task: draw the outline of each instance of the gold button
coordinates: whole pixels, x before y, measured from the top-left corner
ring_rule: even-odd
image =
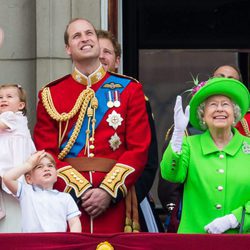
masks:
[[[94,145],[90,145],[90,149],[94,149],[96,147]]]
[[[115,172],[118,173],[121,171],[118,169],[116,169]]]
[[[108,183],[112,183],[112,179],[108,179]]]
[[[94,142],[95,139],[92,137],[89,139],[91,142]]]
[[[224,173],[224,169],[218,169],[217,171],[222,174]]]
[[[83,180],[80,180],[81,185],[83,182]]]
[[[217,208],[218,210],[222,208],[222,205],[221,204],[217,204],[216,206],[216,210]]]
[[[89,156],[90,157],[94,157],[94,153],[90,153]]]
[[[223,187],[221,186],[219,186],[217,187],[218,191],[222,191],[223,189]]]

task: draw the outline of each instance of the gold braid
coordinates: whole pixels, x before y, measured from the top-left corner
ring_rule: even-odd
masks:
[[[250,137],[250,133],[248,124],[245,118],[242,118],[240,121],[241,124],[247,137]]]
[[[58,155],[58,159],[62,160],[68,153],[72,147],[76,140],[79,134],[88,106],[93,97],[94,99],[95,97],[95,93],[92,89],[88,88],[82,91],[77,100],[74,106],[70,112],[69,113],[65,113],[59,114],[54,106],[50,91],[48,87],[46,87],[42,92],[42,101],[45,108],[48,113],[52,119],[53,119],[60,122],[65,121],[67,121],[73,117],[80,109],[80,112],[73,132],[66,145],[63,149]]]
[[[57,121],[66,121],[70,119],[75,116],[75,114],[79,111],[83,101],[90,91],[94,91],[93,90],[89,88],[85,90],[82,91],[77,100],[74,106],[69,113],[65,113],[59,114],[54,106],[50,91],[51,90],[47,87],[43,89],[42,94],[42,101],[44,105],[46,110],[51,117],[53,119]]]

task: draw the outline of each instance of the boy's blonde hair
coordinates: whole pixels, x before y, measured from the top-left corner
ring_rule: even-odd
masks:
[[[50,153],[46,152],[46,155],[44,157],[49,159],[54,166],[56,167],[56,163],[54,158]]]

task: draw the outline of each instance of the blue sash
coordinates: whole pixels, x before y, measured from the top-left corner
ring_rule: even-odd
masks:
[[[95,95],[98,100],[98,107],[95,114],[96,116],[96,125],[95,130],[98,126],[102,120],[109,108],[107,106],[107,98],[108,92],[112,89],[108,88],[107,88],[103,85],[113,83],[121,85],[120,89],[119,87],[119,92],[122,93],[122,92],[132,80],[113,75],[109,77],[108,77],[101,87],[96,91]],[[86,140],[86,131],[88,122],[88,118],[87,115],[86,115],[82,125],[81,129],[77,138],[73,146],[65,158],[72,158],[77,157],[80,151],[84,148]],[[60,151],[65,147],[74,130],[75,126],[76,125],[74,125],[68,134],[67,137],[66,141],[60,146]],[[92,130],[90,133],[91,136],[92,132]],[[90,125],[90,131],[91,127]]]

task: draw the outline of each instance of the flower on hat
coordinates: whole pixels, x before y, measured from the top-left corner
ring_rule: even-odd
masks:
[[[198,92],[196,91],[200,91],[198,90],[203,87],[207,82],[208,81],[203,81],[199,82],[198,74],[195,78],[191,73],[192,81],[191,81],[194,85],[194,87],[190,89],[189,89],[186,91],[184,92],[190,92],[192,96]]]
[[[202,87],[207,83],[207,81],[203,81],[201,82],[194,87],[193,87],[192,91],[192,95],[193,95]]]

